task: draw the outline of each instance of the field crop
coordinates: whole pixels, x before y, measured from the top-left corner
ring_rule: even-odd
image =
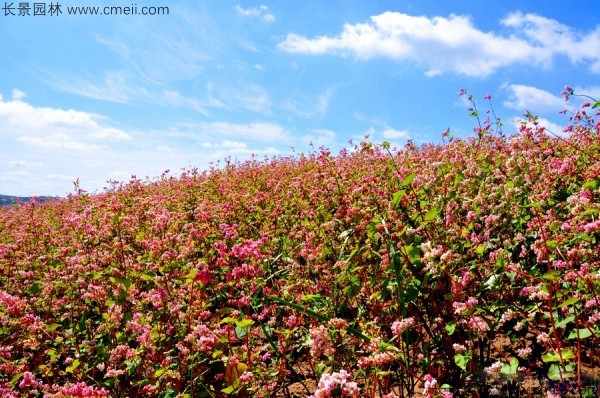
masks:
[[[293,156],[226,164],[202,172],[195,169],[146,181],[133,178],[94,195],[80,190],[59,202],[29,203],[0,209],[0,394],[5,397],[290,397],[388,397],[539,396],[543,391],[589,397],[596,390],[588,385],[600,363],[600,139],[587,103],[568,126],[569,135],[561,138],[546,133],[533,118],[512,136],[494,134],[488,122],[478,127],[477,136],[466,140],[446,137],[444,143],[418,146],[410,142],[398,150],[365,142],[334,155],[324,148]]]

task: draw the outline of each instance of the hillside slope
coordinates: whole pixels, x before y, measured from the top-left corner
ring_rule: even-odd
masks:
[[[82,192],[55,203],[0,208],[0,356],[0,392],[25,392],[75,396],[245,397],[292,396],[292,390],[316,396],[468,396],[520,390],[522,394],[540,394],[539,379],[546,383],[593,378],[600,356],[600,149],[599,132],[577,127],[569,138],[557,139],[525,126],[509,139],[490,136],[419,147],[409,144],[397,152],[367,142],[335,156],[324,150],[297,156],[234,164],[204,172],[190,170],[177,177],[164,176],[154,181],[132,180],[95,196]]]

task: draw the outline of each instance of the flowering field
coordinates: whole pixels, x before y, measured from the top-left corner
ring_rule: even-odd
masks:
[[[590,397],[600,358],[600,142],[594,121],[579,119],[567,138],[555,138],[531,123],[507,138],[484,131],[470,140],[447,139],[443,144],[416,146],[410,143],[398,151],[364,142],[335,156],[325,149],[301,155],[226,165],[206,171],[188,170],[176,177],[165,175],[153,181],[132,180],[93,195],[80,191],[61,201],[39,204],[32,202],[0,210],[0,394],[4,397],[291,397],[385,397],[538,396],[544,391]]]

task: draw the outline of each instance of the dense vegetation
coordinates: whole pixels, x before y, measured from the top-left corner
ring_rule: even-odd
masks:
[[[92,195],[80,191],[63,200],[41,204],[35,202],[0,209],[0,395],[7,397],[36,396],[59,397],[192,397],[347,396],[351,397],[537,395],[546,387],[586,394],[585,379],[600,363],[600,133],[590,118],[579,119],[566,138],[553,137],[531,122],[509,138],[492,134],[485,128],[472,140],[447,139],[443,144],[416,146],[410,142],[399,151],[365,142],[334,156],[324,148],[302,155],[229,164],[206,171],[188,170],[176,178],[166,174],[157,180],[116,183],[105,192]]]

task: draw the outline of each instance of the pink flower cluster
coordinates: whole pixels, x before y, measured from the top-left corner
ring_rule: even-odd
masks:
[[[342,369],[338,372],[328,373],[324,373],[318,383],[318,388],[311,397],[314,398],[328,398],[341,396],[342,397],[351,397],[358,398],[360,395],[360,390],[356,382],[351,381],[350,375],[347,371]]]

